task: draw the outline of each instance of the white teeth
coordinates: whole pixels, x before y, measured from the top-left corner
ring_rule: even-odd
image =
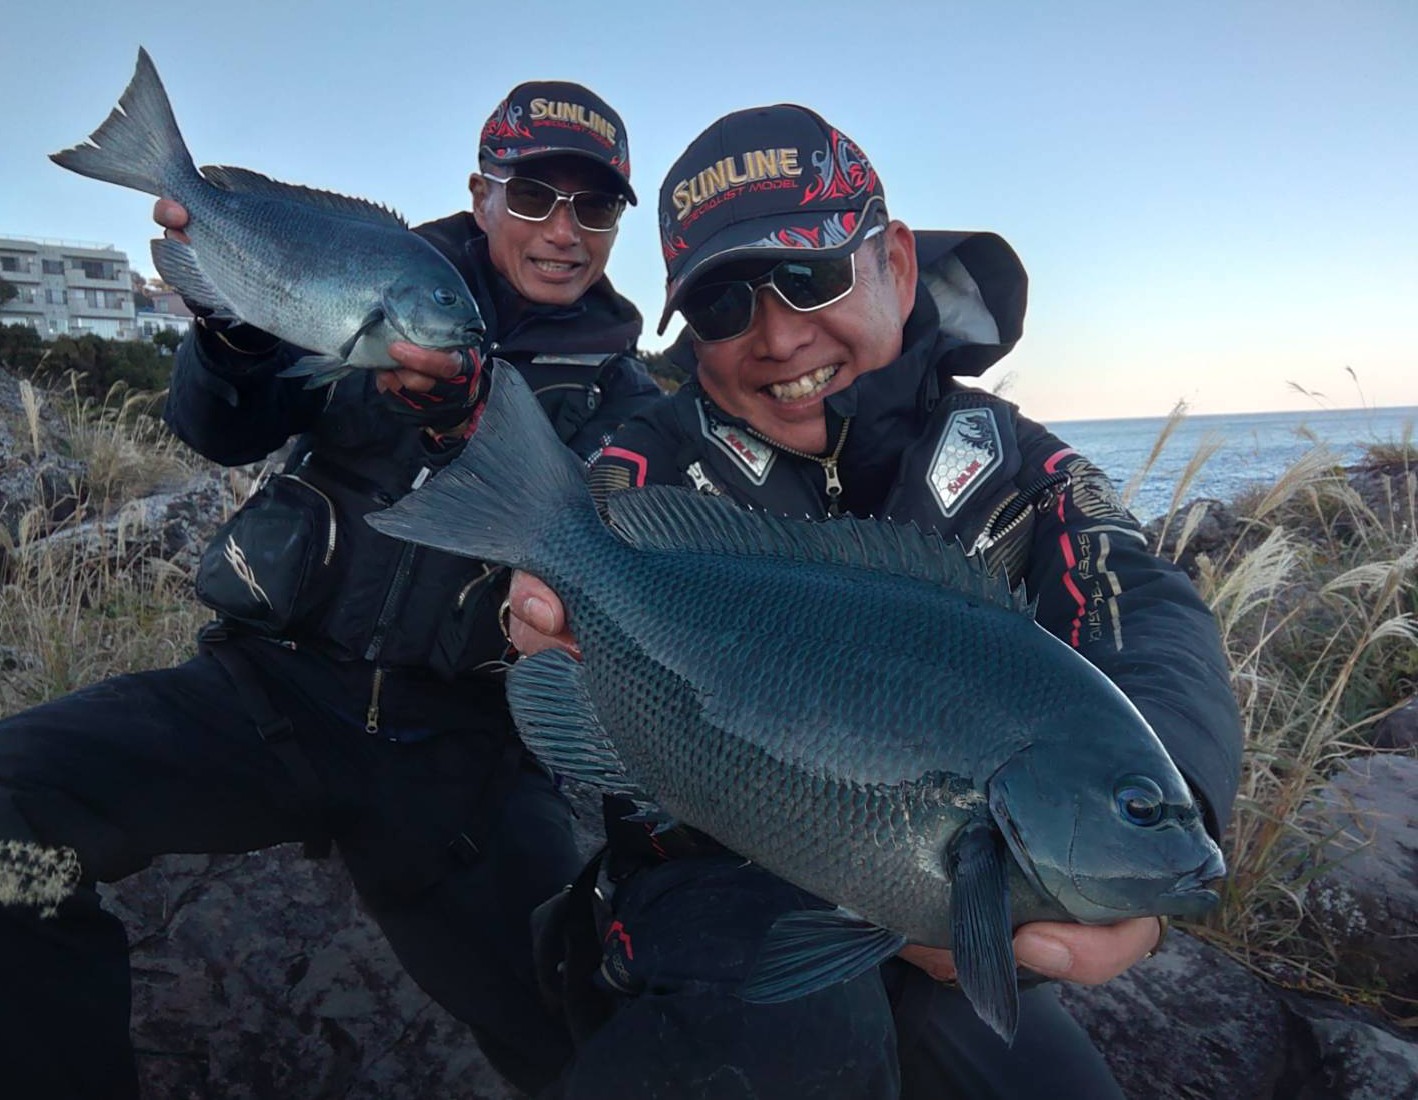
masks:
[[[770,384],[767,388],[769,392],[775,399],[783,401],[796,400],[813,395],[825,388],[838,371],[838,365],[829,365],[808,373],[794,380],[787,382]]]
[[[545,260],[533,260],[532,262],[541,269],[551,272],[562,273],[574,270],[578,265],[568,262]]]

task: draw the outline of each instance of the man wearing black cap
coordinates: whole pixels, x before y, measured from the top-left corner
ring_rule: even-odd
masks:
[[[568,881],[578,866],[565,800],[515,739],[498,670],[507,647],[496,614],[507,585],[503,570],[398,543],[371,530],[362,517],[403,495],[462,450],[492,356],[525,374],[565,443],[588,456],[626,415],[660,395],[633,355],[642,319],[603,275],[624,205],[635,202],[624,122],[602,99],[578,84],[537,81],[514,88],[483,128],[471,209],[416,228],[462,272],[487,323],[486,345],[459,355],[395,343],[393,370],[354,372],[331,387],[309,389],[276,373],[305,353],[250,327],[202,318],[178,350],[165,417],[175,432],[203,455],[228,465],[258,461],[295,437],[283,474],[273,478],[221,531],[202,561],[197,590],[219,615],[199,636],[200,655],[178,667],[110,680],[0,722],[0,841],[18,846],[0,861],[0,1053],[7,1096],[134,1097],[139,1089],[128,1035],[129,979],[122,923],[101,909],[93,883],[121,878],[166,852],[239,852],[295,840],[338,847],[362,899],[419,985],[471,1028],[494,1067],[529,1092],[553,1077],[570,1049],[562,1024],[542,1007],[532,976],[528,913]],[[14,885],[23,861],[54,869],[58,892]],[[154,217],[175,233],[188,221],[182,207],[160,199]]]
[[[1125,691],[1167,746],[1218,839],[1226,826],[1239,775],[1240,725],[1214,621],[1183,573],[1148,553],[1143,535],[1100,470],[1007,402],[955,379],[979,374],[1009,351],[1021,336],[1027,280],[1018,259],[1002,238],[985,232],[913,232],[887,215],[882,182],[856,143],[807,109],[783,105],[728,114],[699,136],[672,167],[660,193],[659,214],[669,293],[660,329],[678,309],[687,326],[673,350],[693,376],[673,397],[628,421],[592,468],[600,489],[673,483],[792,517],[878,516],[939,531],[1027,588],[1040,624],[1080,651]],[[1009,1048],[979,1019],[956,987],[950,951],[913,947],[869,974],[784,1004],[749,1004],[736,997],[775,919],[804,905],[799,892],[687,827],[658,832],[608,804],[606,876],[614,889],[612,910],[590,952],[575,947],[588,918],[570,906],[566,998],[583,1030],[576,1062],[551,1095],[571,1100],[712,1100],[746,1097],[840,1100],[958,1097],[1121,1097],[1105,1063],[1045,983],[1022,990],[1018,1034]],[[1017,929],[1013,949],[1020,965],[1052,978],[1094,983],[1108,980],[1156,949],[1166,925],[1144,916],[1105,927],[1040,922]],[[554,593],[519,575],[511,591],[512,639],[523,653],[571,643]]]

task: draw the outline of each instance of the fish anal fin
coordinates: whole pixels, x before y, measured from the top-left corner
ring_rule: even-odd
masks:
[[[151,242],[151,255],[160,277],[184,298],[211,309],[212,316],[227,320],[240,320],[239,316],[232,305],[202,270],[192,247],[185,242],[160,237]]]
[[[950,844],[946,854],[947,872],[951,882],[951,943],[959,984],[981,1019],[1010,1044],[1018,1026],[1019,1002],[1005,856],[1001,837],[992,826],[978,822],[963,827]]]
[[[755,1003],[777,1003],[795,999],[860,976],[897,954],[906,943],[905,937],[874,925],[842,908],[830,910],[803,910],[782,915],[771,926],[753,971],[738,993],[743,1000]]]
[[[524,743],[549,770],[609,792],[625,794],[640,804],[651,802],[629,778],[624,765],[600,721],[587,687],[584,665],[561,650],[550,650],[518,660],[507,675],[507,693],[509,705]]]

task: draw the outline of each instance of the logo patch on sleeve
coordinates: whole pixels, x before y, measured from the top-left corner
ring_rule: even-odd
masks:
[[[736,426],[716,422],[707,416],[701,402],[697,406],[703,435],[733,460],[735,464],[754,485],[763,485],[777,457],[776,451],[770,446]]]
[[[988,408],[959,409],[951,414],[941,434],[927,477],[936,499],[945,517],[952,517],[996,468],[1003,464],[1003,449],[994,411]]]

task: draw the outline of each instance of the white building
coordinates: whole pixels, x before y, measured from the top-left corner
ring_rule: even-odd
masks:
[[[159,331],[168,330],[184,335],[192,323],[193,315],[175,291],[147,291],[154,305],[151,309],[139,309],[135,316],[136,333],[139,338],[149,340]]]
[[[17,288],[18,296],[0,305],[0,324],[23,323],[35,328],[44,338],[89,333],[109,339],[132,339],[137,335],[130,266],[126,254],[107,245],[55,240],[0,237],[0,277]]]

